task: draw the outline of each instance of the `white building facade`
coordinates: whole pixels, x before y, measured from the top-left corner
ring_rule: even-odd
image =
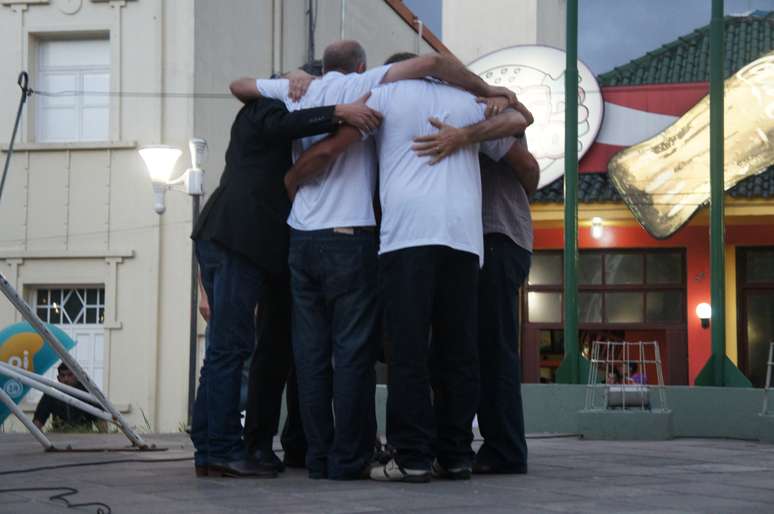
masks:
[[[227,0],[0,0],[0,157],[4,160],[20,95],[15,81],[20,70],[28,70],[33,94],[25,111],[0,208],[0,270],[46,321],[59,325],[79,343],[72,352],[115,404],[138,427],[157,432],[177,431],[185,426],[187,414],[189,342],[191,198],[168,192],[166,214],[158,217],[153,211],[151,185],[136,149],[147,144],[170,144],[186,150],[190,137],[206,138],[210,148],[205,189],[211,193],[220,178],[231,122],[240,105],[227,94],[228,82],[241,76],[265,76],[299,67],[312,55],[318,59],[327,43],[343,37],[360,40],[368,52],[370,65],[377,65],[393,52],[445,50],[428,30],[420,38],[412,13],[397,0]],[[19,314],[0,296],[0,329],[21,320]],[[177,176],[191,164],[186,154],[178,162]],[[26,411],[35,409],[32,395],[22,403]],[[198,337],[200,349],[205,325],[199,319]],[[310,27],[309,5],[318,7]],[[5,430],[19,428],[8,420]]]
[[[482,1],[460,0],[443,0],[442,9],[442,35],[443,43],[463,62],[467,64],[486,54],[502,48],[518,45],[544,45],[564,49],[566,45],[566,0],[486,0]]]

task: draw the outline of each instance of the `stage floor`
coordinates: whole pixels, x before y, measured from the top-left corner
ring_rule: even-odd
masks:
[[[528,475],[496,476],[476,476],[469,482],[434,481],[428,484],[394,484],[365,481],[341,482],[307,479],[304,470],[292,470],[270,480],[195,479],[191,460],[167,463],[153,462],[158,459],[191,457],[191,444],[185,434],[145,435],[148,441],[169,449],[163,452],[44,453],[30,435],[1,433],[0,438],[0,489],[40,487],[75,487],[81,492],[69,498],[72,503],[101,502],[110,506],[113,513],[339,513],[516,513],[597,512],[626,513],[774,513],[774,445],[730,440],[685,439],[659,442],[617,442],[580,440],[574,437],[546,438],[535,436],[529,439],[530,458]],[[41,513],[96,512],[95,506],[68,511],[61,502],[48,500],[59,491],[1,493],[0,513]],[[52,434],[52,441],[59,447],[93,448],[122,447],[127,441],[120,435]],[[8,475],[3,472],[46,466],[79,463],[96,463],[116,459],[140,459],[144,462],[96,465]]]

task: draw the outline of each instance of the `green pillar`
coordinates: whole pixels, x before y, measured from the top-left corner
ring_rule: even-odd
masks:
[[[565,112],[565,128],[564,221],[564,287],[563,294],[564,316],[564,358],[557,372],[557,382],[576,384],[586,382],[588,370],[587,362],[581,356],[579,346],[577,294],[577,274],[578,252],[577,246],[578,224],[577,192],[578,186],[578,125],[577,121],[578,105],[577,31],[578,23],[578,0],[567,0],[566,30]]]
[[[712,355],[696,379],[696,385],[750,387],[751,383],[726,356],[725,345],[725,261],[724,194],[724,30],[724,0],[713,0],[710,30],[710,179],[711,193],[710,209],[711,279],[711,325]]]

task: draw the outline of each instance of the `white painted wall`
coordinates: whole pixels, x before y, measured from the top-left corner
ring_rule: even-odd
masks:
[[[231,122],[240,104],[226,95],[229,81],[242,76],[263,76],[295,68],[306,60],[307,44],[306,0],[82,0],[78,9],[68,15],[66,7],[80,2],[0,0],[0,145],[9,140],[19,96],[16,78],[20,69],[34,70],[35,45],[39,37],[82,36],[97,32],[111,34],[111,90],[129,93],[168,93],[164,96],[127,95],[111,99],[111,141],[83,144],[39,144],[34,141],[35,97],[31,99],[0,207],[0,271],[31,300],[34,287],[42,285],[106,285],[104,389],[110,399],[126,412],[131,423],[144,428],[146,417],[153,431],[177,431],[185,422],[187,406],[188,374],[191,202],[185,194],[167,193],[167,211],[161,218],[153,212],[151,187],[136,148],[146,144],[171,144],[187,149],[177,166],[180,173],[188,166],[187,142],[192,136],[207,138],[210,148],[206,187],[211,193],[220,178]],[[416,49],[416,36],[409,26],[381,0],[345,0],[344,38],[358,38],[368,50],[370,65],[379,64],[393,52]],[[326,45],[342,35],[341,0],[321,0],[315,41],[318,58]],[[0,329],[20,319],[4,298],[0,298]],[[431,51],[422,41],[421,52]],[[200,342],[205,326],[200,323]],[[37,87],[33,73],[30,86]]]
[[[565,28],[566,0],[444,0],[442,10],[442,32],[444,44],[464,63],[469,63],[481,56],[504,47],[517,45],[534,44],[546,45],[561,48],[565,48]]]

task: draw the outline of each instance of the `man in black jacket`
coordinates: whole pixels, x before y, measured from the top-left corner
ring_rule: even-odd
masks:
[[[282,181],[291,164],[291,143],[293,139],[331,132],[343,121],[365,130],[379,125],[380,115],[359,103],[316,108],[289,113],[282,102],[262,98],[247,104],[238,113],[231,129],[231,139],[226,155],[226,166],[217,189],[212,193],[192,234],[201,271],[201,279],[210,304],[209,337],[193,414],[191,437],[196,449],[195,460],[197,476],[276,476],[275,468],[249,458],[243,441],[238,408],[241,371],[255,344],[255,308],[281,286],[276,285],[287,272],[288,232],[286,221],[291,206]]]

